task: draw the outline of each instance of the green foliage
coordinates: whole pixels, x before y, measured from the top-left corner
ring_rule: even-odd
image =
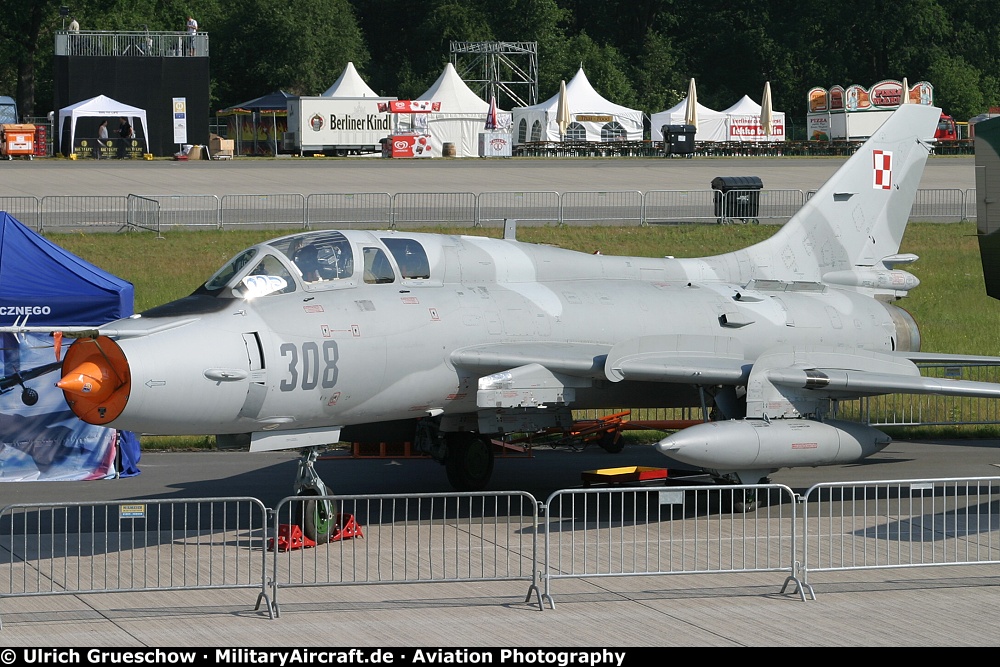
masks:
[[[632,73],[631,78],[635,83],[638,104],[641,108],[661,110],[671,108],[686,96],[686,81],[677,68],[678,56],[671,38],[649,29],[642,43],[642,57]]]
[[[980,113],[986,109],[986,97],[984,93],[980,73],[974,68],[969,66],[962,57],[940,54],[932,63],[928,72],[928,77],[935,87],[935,103],[947,113],[959,119],[967,119]]]
[[[212,52],[221,56],[213,60],[218,63],[213,69],[220,99],[236,103],[280,89],[293,94],[319,95],[335,81],[349,60],[362,72],[368,58],[363,37],[348,0],[338,0],[316,3],[300,0],[241,0],[232,6],[241,11],[230,11],[222,20],[217,33],[212,33]]]
[[[314,95],[326,89],[350,60],[377,93],[405,98],[419,96],[434,81],[449,58],[451,41],[537,41],[539,52],[539,101],[556,94],[560,79],[570,79],[582,64],[595,89],[615,103],[638,107],[650,115],[671,106],[682,96],[689,78],[697,78],[700,102],[723,109],[746,94],[758,100],[765,81],[771,81],[775,107],[786,112],[791,129],[804,125],[806,91],[813,86],[872,84],[884,79],[928,80],[934,85],[938,104],[962,121],[1000,103],[1000,4],[993,0],[766,0],[681,2],[677,0],[433,0],[417,3],[394,0],[331,0],[319,3],[302,0],[188,0],[180,4],[153,0],[80,0],[70,7],[84,30],[132,30],[181,31],[187,14],[192,14],[211,38],[213,107],[219,109],[280,89]],[[14,0],[0,15],[0,94],[15,94],[23,114],[41,114],[51,109],[54,34],[64,26],[55,0]]]

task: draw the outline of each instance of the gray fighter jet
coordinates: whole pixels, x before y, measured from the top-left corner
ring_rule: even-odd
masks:
[[[494,466],[492,439],[571,424],[574,408],[699,406],[714,419],[668,436],[655,446],[670,458],[709,471],[716,479],[752,485],[782,467],[854,463],[886,447],[890,437],[869,426],[830,418],[836,399],[900,392],[1000,397],[1000,384],[922,378],[914,362],[970,357],[920,354],[918,325],[895,303],[919,282],[900,267],[918,258],[898,250],[941,110],[906,104],[770,239],[736,252],[696,259],[593,255],[516,241],[509,229],[501,239],[399,231],[309,231],[272,240],[242,251],[190,296],[89,332],[68,349],[59,384],[76,415],[88,422],[152,434],[217,434],[219,445],[259,451],[294,448],[303,451],[296,489],[301,495],[327,493],[312,465],[318,451],[337,441],[405,439],[445,464],[451,484],[464,491],[485,488]]]

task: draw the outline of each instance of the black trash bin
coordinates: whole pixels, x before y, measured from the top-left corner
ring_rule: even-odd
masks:
[[[755,176],[731,176],[729,177],[717,177],[712,180],[711,186],[714,191],[713,196],[715,216],[720,224],[727,224],[737,220],[743,223],[751,222],[758,225],[760,191],[763,187],[761,179]]]
[[[664,125],[660,128],[664,139],[664,155],[668,157],[675,155],[690,157],[694,154],[696,127],[693,125]]]

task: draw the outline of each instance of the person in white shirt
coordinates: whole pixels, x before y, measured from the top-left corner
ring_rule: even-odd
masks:
[[[198,23],[193,17],[189,16],[186,23],[186,30],[188,37],[188,56],[195,56],[195,39],[198,29]]]
[[[99,126],[98,135],[97,146],[95,146],[94,153],[95,159],[102,159],[102,149],[107,143],[109,137],[107,125],[108,125],[108,120],[104,119]]]

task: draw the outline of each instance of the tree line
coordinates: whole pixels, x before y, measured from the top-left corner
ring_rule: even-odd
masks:
[[[785,111],[793,126],[804,123],[807,92],[811,87],[858,84],[868,87],[884,79],[927,80],[934,86],[936,104],[961,121],[1000,104],[1000,3],[995,0],[746,0],[738,4],[723,0],[426,0],[418,3],[400,0],[75,0],[12,0],[0,14],[0,93],[16,97],[21,115],[43,115],[52,109],[54,35],[70,21],[58,11],[65,4],[84,30],[129,31],[183,31],[187,16],[194,16],[210,39],[212,112],[280,89],[293,94],[318,95],[330,86],[350,60],[375,92],[404,99],[421,95],[435,80],[448,60],[450,41],[538,42],[538,102],[557,93],[560,79],[570,80],[581,66],[598,92],[609,100],[652,114],[672,106],[685,97],[689,78],[696,78],[699,102],[722,110],[747,95],[759,102],[765,81],[770,81],[775,109]],[[511,100],[500,98],[501,107],[510,108]]]

